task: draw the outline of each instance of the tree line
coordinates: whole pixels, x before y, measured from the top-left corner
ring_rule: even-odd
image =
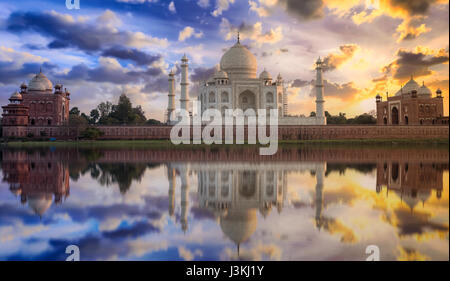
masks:
[[[352,118],[348,118],[346,117],[346,113],[341,113],[341,112],[337,115],[332,115],[327,111],[325,111],[325,115],[327,119],[327,124],[331,125],[334,124],[355,124],[353,125],[362,124],[366,125],[369,124],[376,124],[377,120],[374,115],[375,115],[375,112],[363,113],[365,114],[358,115]],[[310,117],[312,117],[316,116],[316,115],[315,111],[311,112]]]

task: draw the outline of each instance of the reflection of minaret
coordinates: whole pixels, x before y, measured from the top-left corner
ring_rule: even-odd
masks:
[[[323,223],[322,218],[323,198],[323,188],[324,170],[324,166],[322,165],[317,166],[316,174],[315,203],[316,212],[315,216],[316,226],[320,231],[320,229]]]
[[[168,194],[169,200],[169,215],[172,217],[174,214],[175,200],[175,188],[176,182],[175,169],[169,164],[167,164],[167,174],[169,185],[169,190]]]
[[[183,167],[182,167],[180,171],[181,187],[181,221],[182,229],[185,233],[186,232],[188,228],[188,223],[187,219],[188,211],[187,213],[189,196],[188,194],[189,190],[188,172],[188,168],[185,166]]]

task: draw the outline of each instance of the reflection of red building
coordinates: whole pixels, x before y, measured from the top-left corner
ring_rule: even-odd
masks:
[[[443,184],[443,170],[448,168],[448,164],[414,163],[407,163],[392,162],[388,163],[379,163],[377,166],[377,192],[381,192],[383,188],[387,188],[386,192],[388,193],[392,191],[396,193],[401,199],[403,203],[404,201],[412,210],[421,200],[423,205],[432,194],[432,191],[435,190],[437,199],[442,196]]]
[[[3,180],[9,184],[11,192],[19,196],[22,204],[28,203],[28,205],[37,215],[42,216],[51,205],[53,201],[57,204],[61,203],[63,199],[69,196],[69,173],[68,166],[62,162],[57,162],[50,158],[42,155],[35,157],[24,152],[10,152],[4,151],[2,164]]]

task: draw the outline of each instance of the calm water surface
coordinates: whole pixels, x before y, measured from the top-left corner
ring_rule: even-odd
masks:
[[[0,218],[0,260],[66,260],[65,248],[69,245],[80,246],[81,260],[366,260],[366,246],[373,245],[379,246],[381,260],[449,260],[449,148],[356,147],[352,148],[311,146],[280,149],[279,154],[263,159],[254,148],[230,149],[198,149],[194,151],[134,148],[124,149],[100,148],[5,148],[1,149]]]

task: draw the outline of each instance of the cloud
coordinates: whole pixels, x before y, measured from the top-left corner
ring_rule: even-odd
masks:
[[[209,68],[205,67],[198,67],[193,69],[194,74],[191,74],[190,78],[192,82],[197,82],[204,81],[210,78],[215,72],[217,68],[217,66],[214,66]]]
[[[285,9],[288,14],[290,14],[298,19],[303,20],[309,20],[322,18],[324,14],[323,13],[324,2],[321,0],[279,0],[279,4]]]
[[[197,250],[193,252],[189,250],[182,246],[181,246],[179,247],[178,248],[178,255],[186,261],[191,261],[196,257],[194,256],[199,256],[199,257],[203,256],[203,252],[201,250],[197,249]]]
[[[151,55],[133,48],[127,48],[119,46],[115,46],[105,50],[101,54],[101,56],[106,57],[112,57],[120,59],[129,60],[134,61],[138,65],[150,65],[155,62],[161,59],[163,57],[160,55]]]
[[[347,61],[353,57],[355,53],[359,48],[359,46],[355,44],[344,44],[346,45],[342,45],[338,48],[340,49],[340,53],[332,53],[326,56],[323,60],[324,71],[330,71],[338,68]]]
[[[311,82],[309,81],[304,80],[300,79],[295,79],[292,84],[291,87],[294,87],[299,88],[311,85]]]
[[[211,13],[214,17],[218,17],[218,16],[222,15],[223,12],[229,9],[229,6],[232,4],[234,4],[235,0],[216,0],[216,6],[215,10]]]
[[[6,21],[6,27],[8,31],[16,33],[29,32],[36,32],[53,40],[48,45],[49,48],[61,48],[74,47],[84,51],[98,51],[106,46],[123,45],[138,48],[153,46],[167,46],[168,42],[167,39],[162,39],[150,36],[140,32],[121,31],[116,28],[120,21],[112,11],[108,10],[97,18],[95,22],[90,22],[83,20],[76,20],[71,16],[58,13],[54,11],[48,12],[13,12]]]
[[[172,13],[176,13],[176,9],[175,5],[173,1],[171,1],[168,7],[169,11]]]
[[[200,38],[203,37],[203,33],[201,32],[195,32],[195,29],[189,26],[186,26],[183,30],[179,32],[179,34],[178,41],[182,42],[189,38],[193,36],[196,38]]]
[[[434,72],[429,68],[437,65],[447,63],[449,60],[449,55],[448,50],[440,49],[435,50],[420,46],[419,46],[414,49],[416,50],[409,51],[405,49],[399,49],[396,54],[398,58],[382,68],[382,72],[386,75],[390,75],[397,80],[403,80],[409,78],[412,74],[415,77],[427,76],[432,74]]]
[[[198,0],[197,3],[199,7],[200,5],[200,7],[205,9],[209,7],[210,5],[210,4],[209,0]]]
[[[275,4],[277,4],[277,0],[259,0],[259,2],[250,0],[249,3],[250,8],[248,10],[253,11],[258,14],[259,17],[266,17],[272,14],[273,9]]]
[[[247,24],[244,22],[239,26],[233,26],[227,19],[223,18],[221,22],[220,27],[221,32],[225,35],[225,40],[231,40],[236,37],[236,36],[239,31],[241,40],[249,39],[254,41],[259,45],[266,43],[272,44],[281,41],[283,37],[282,29],[281,25],[275,28],[265,32],[262,31],[262,23],[257,21],[254,25]]]
[[[355,85],[354,82],[350,82],[341,84],[332,82],[328,82],[327,80],[323,80],[324,88],[324,93],[326,97],[333,97],[338,98],[344,100],[352,99],[356,94],[360,92],[360,88],[359,90]],[[310,95],[311,97],[315,97],[315,87],[312,85],[315,85],[315,80],[312,80],[310,84],[311,86],[312,84],[311,89]]]
[[[404,40],[411,40],[416,38],[420,35],[427,32],[431,31],[431,28],[425,27],[427,26],[423,23],[423,18],[421,17],[412,17],[414,18],[409,18],[404,20],[397,28],[396,30],[398,34],[398,38],[397,42],[400,42]]]
[[[381,0],[375,9],[370,9],[366,6],[364,9],[357,13],[353,13],[352,18],[356,24],[361,24],[367,22],[371,22],[376,18],[385,15],[394,18],[398,18],[403,20],[396,30],[398,42],[405,40],[411,40],[416,38],[422,34],[430,31],[431,29],[424,24],[424,21],[427,17],[432,5],[447,4],[449,0]],[[354,9],[347,8],[345,9],[336,2],[333,8],[344,14],[354,12]],[[353,3],[353,8],[360,4],[358,3]]]
[[[163,73],[162,69],[157,67],[149,67],[145,69],[137,70],[131,70],[123,67],[118,63],[116,59],[110,58],[100,57],[99,62],[99,66],[91,68],[84,64],[80,64],[76,65],[66,74],[55,75],[56,78],[70,81],[77,80],[97,82],[106,82],[115,84],[119,84],[142,83],[160,75]]]

